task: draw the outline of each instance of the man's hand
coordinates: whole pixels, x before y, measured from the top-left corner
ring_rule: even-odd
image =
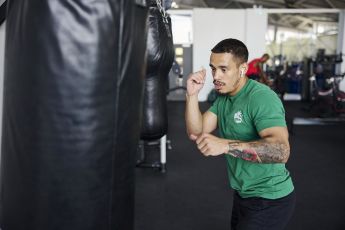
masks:
[[[204,69],[200,70],[200,71],[190,74],[188,79],[187,82],[187,93],[190,97],[191,96],[198,94],[199,92],[203,87],[205,82],[206,74],[206,70]]]
[[[205,133],[204,133],[199,136],[191,135],[190,134],[190,139],[194,140],[197,144],[197,148],[206,156],[217,156],[225,153],[229,150],[228,141],[229,140],[219,138],[211,134]]]

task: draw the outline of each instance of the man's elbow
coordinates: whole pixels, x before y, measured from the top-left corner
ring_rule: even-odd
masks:
[[[287,163],[288,160],[290,156],[290,147],[287,145],[286,144],[282,151],[281,158],[281,163]]]
[[[274,139],[266,139],[268,142],[272,147],[272,159],[271,157],[272,162],[277,163],[287,163],[288,160],[290,155],[290,147],[288,142]]]
[[[191,136],[194,135],[192,133],[187,130],[187,132],[186,132],[189,139],[192,140]]]
[[[201,133],[191,132],[187,131],[187,134],[190,140],[195,141],[197,139],[200,134],[201,136]]]

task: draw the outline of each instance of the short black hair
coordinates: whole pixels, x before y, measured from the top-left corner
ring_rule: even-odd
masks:
[[[271,56],[267,53],[266,53],[262,55],[262,58],[266,58],[269,59],[270,57]]]
[[[221,41],[216,45],[213,47],[211,51],[214,53],[230,53],[238,60],[238,64],[241,64],[248,61],[248,54],[249,56],[248,50],[245,44],[239,40],[231,38],[227,39],[225,39]]]

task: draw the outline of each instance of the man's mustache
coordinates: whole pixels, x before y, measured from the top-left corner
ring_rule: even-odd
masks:
[[[223,86],[225,85],[225,83],[217,80],[215,80],[214,79],[213,84]]]

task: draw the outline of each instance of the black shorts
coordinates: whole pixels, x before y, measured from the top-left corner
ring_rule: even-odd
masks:
[[[295,191],[286,196],[278,199],[267,199],[259,197],[241,198],[237,192],[235,192],[233,206],[231,222],[231,230],[284,230],[288,222],[291,217],[295,207],[296,200]]]

